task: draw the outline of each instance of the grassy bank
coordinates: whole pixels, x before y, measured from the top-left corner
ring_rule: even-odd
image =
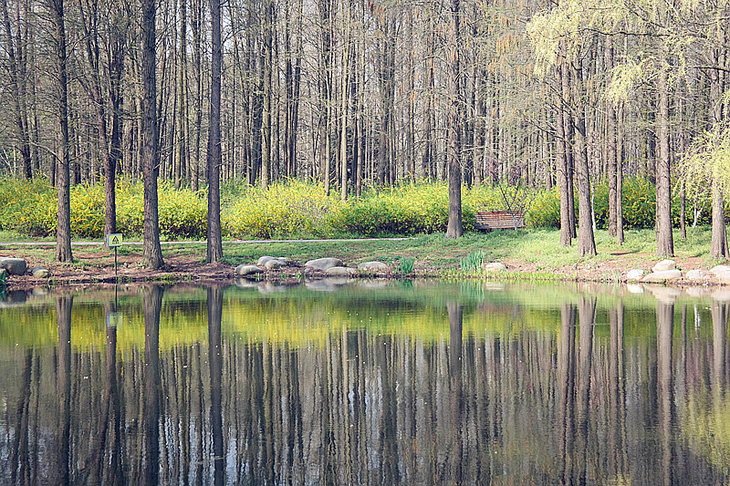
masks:
[[[550,229],[526,229],[517,231],[496,231],[489,233],[468,233],[460,239],[445,239],[441,233],[404,239],[385,239],[255,242],[225,242],[224,247],[224,262],[230,265],[255,262],[262,255],[284,256],[299,262],[326,256],[338,257],[351,267],[364,261],[377,260],[387,263],[397,274],[402,259],[415,259],[415,274],[452,277],[483,276],[473,265],[475,257],[485,262],[502,261],[516,274],[508,274],[504,277],[577,278],[616,280],[630,268],[649,268],[657,259],[654,255],[656,249],[653,230],[631,230],[626,232],[626,243],[622,246],[617,246],[604,230],[597,230],[596,237],[598,255],[588,258],[578,258],[576,248],[564,248],[559,245],[559,231]],[[113,252],[101,246],[74,246],[75,263],[63,265],[54,263],[54,247],[50,246],[9,245],[0,249],[0,256],[17,256],[27,258],[31,266],[50,266],[56,275],[63,272],[92,273],[110,269],[113,265]],[[675,235],[676,257],[680,268],[710,267],[716,263],[709,258],[710,230],[706,226],[689,230],[687,241]],[[185,261],[187,271],[194,272],[196,267],[203,268],[206,249],[204,244],[167,244],[163,246],[163,255],[173,269]],[[133,273],[139,266],[142,250],[140,245],[126,244],[119,249],[119,263],[126,272]]]

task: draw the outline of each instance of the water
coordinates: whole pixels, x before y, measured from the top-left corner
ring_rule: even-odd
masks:
[[[94,294],[9,294],[0,305],[0,484],[225,484],[489,484],[727,484],[730,471],[730,409],[727,323],[730,307],[722,293],[697,298],[665,290],[635,295],[622,288],[591,289],[556,286],[503,286],[477,283],[441,284],[397,282],[382,286],[349,285],[336,290],[320,282],[314,289],[265,286],[254,288],[127,287]]]

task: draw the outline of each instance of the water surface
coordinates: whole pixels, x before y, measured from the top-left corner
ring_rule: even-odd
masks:
[[[125,287],[98,293],[10,294],[0,301],[0,484],[235,484],[430,484],[434,483],[527,484],[727,484],[730,472],[730,410],[727,326],[729,307],[722,292],[697,298],[663,289],[634,295],[623,288],[584,289],[573,286],[505,286],[481,283],[445,284],[398,282],[333,286],[324,282],[294,289],[268,285],[202,289],[186,287]]]

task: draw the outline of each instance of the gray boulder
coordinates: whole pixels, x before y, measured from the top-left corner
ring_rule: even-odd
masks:
[[[369,262],[363,262],[358,265],[357,269],[362,272],[375,273],[384,273],[388,271],[389,267],[385,263],[377,261],[371,261]]]
[[[717,278],[720,283],[730,283],[730,266],[726,265],[719,265],[712,268],[709,272]]]
[[[655,264],[652,268],[652,273],[656,273],[673,270],[676,268],[676,263],[674,260],[666,259]]]
[[[710,277],[706,272],[700,269],[689,270],[685,275],[685,278],[691,281],[701,281],[706,280]]]
[[[286,260],[281,259],[277,258],[273,258],[266,261],[263,265],[265,269],[270,270],[275,270],[286,266],[287,264]]]
[[[489,272],[502,272],[507,270],[506,266],[503,263],[499,262],[493,262],[485,265],[484,264],[483,270]]]
[[[355,270],[351,268],[340,266],[333,266],[324,271],[325,275],[333,277],[347,277],[351,276],[355,274]]]
[[[257,264],[260,267],[266,267],[267,263],[271,261],[275,261],[279,262],[284,266],[288,264],[288,260],[286,258],[282,257],[263,256],[258,259]]]
[[[629,281],[639,281],[645,274],[644,270],[638,269],[631,269],[626,275],[626,280]]]
[[[24,259],[8,257],[0,257],[0,268],[4,268],[11,275],[21,275],[25,274],[27,268],[27,264]]]
[[[275,259],[275,257],[269,256],[262,256],[258,259],[257,264],[259,266],[263,266],[269,261]]]
[[[47,269],[42,267],[36,267],[31,270],[31,275],[35,278],[48,278],[51,276],[51,272]]]
[[[340,267],[344,264],[340,259],[334,258],[318,258],[320,259],[311,260],[305,263],[305,267],[324,272],[328,269],[334,267]]]
[[[263,269],[255,265],[240,265],[235,268],[236,275],[249,277],[257,275],[263,273]]]
[[[649,283],[663,283],[667,281],[676,279],[681,278],[682,275],[680,270],[673,269],[673,270],[660,271],[651,273],[642,278],[640,282]]]

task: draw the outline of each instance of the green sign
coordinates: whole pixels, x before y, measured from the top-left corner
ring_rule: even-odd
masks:
[[[108,234],[107,237],[106,242],[108,247],[118,247],[122,245],[123,239],[122,234]]]

